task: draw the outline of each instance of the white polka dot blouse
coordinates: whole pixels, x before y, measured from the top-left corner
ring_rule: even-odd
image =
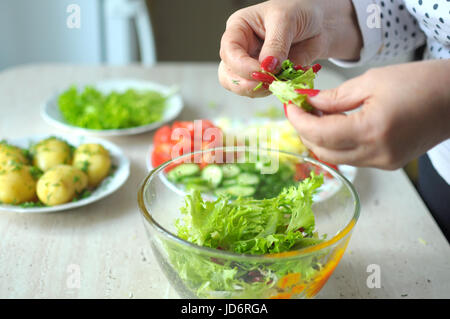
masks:
[[[412,52],[419,47],[426,44],[426,48],[423,59],[450,59],[450,0],[352,0],[356,13],[364,42],[359,61],[353,62],[331,59],[333,63],[343,67],[349,67],[362,65],[368,62],[382,62]],[[450,186],[450,138],[427,152],[434,167]]]

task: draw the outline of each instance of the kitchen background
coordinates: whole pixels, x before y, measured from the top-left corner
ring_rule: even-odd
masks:
[[[141,63],[149,66],[157,62],[180,61],[209,62],[219,62],[220,39],[225,27],[226,20],[235,10],[263,1],[249,0],[63,0],[2,0],[0,4],[0,70],[28,63],[65,63],[121,65],[132,63]],[[361,74],[369,68],[377,65],[338,70],[348,78]],[[407,166],[407,171],[414,181],[416,176],[416,162]],[[79,27],[70,24],[71,17],[79,13]],[[389,62],[394,63],[411,60],[414,56],[405,56]],[[326,61],[320,61],[326,68],[339,69]]]

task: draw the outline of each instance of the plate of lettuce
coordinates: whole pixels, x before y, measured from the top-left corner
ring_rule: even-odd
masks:
[[[133,79],[113,79],[81,85],[72,85],[53,95],[42,107],[41,114],[45,121],[54,127],[79,134],[86,135],[108,136],[140,134],[155,129],[177,117],[183,108],[183,103],[181,95],[177,93],[177,89],[152,82]]]

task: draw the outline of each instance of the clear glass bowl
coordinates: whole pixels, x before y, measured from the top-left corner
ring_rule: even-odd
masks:
[[[225,147],[211,150],[199,151],[179,157],[158,167],[149,173],[139,190],[138,201],[143,220],[155,258],[171,284],[181,298],[312,298],[322,289],[341,259],[349,241],[354,227],[359,217],[360,205],[358,195],[351,183],[340,173],[312,158],[276,150],[256,149],[245,147]],[[325,240],[318,244],[287,252],[262,255],[247,255],[199,246],[177,237],[175,222],[181,215],[180,210],[185,204],[185,192],[181,188],[167,181],[166,173],[172,164],[219,154],[263,154],[282,163],[306,166],[308,170],[322,171],[328,176],[325,183],[333,183],[333,191],[327,190],[327,196],[317,195],[313,206],[316,222],[316,229],[320,236],[326,235]],[[231,161],[236,161],[236,156],[231,156]]]

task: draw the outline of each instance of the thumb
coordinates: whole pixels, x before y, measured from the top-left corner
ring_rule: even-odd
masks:
[[[362,88],[361,82],[357,77],[344,83],[340,86],[333,89],[320,91],[320,92],[317,96],[307,98],[309,103],[316,108],[326,113],[339,113],[351,110],[357,108],[362,105],[369,95],[369,93],[367,89]]]
[[[259,57],[260,62],[264,61],[268,57],[272,56],[276,58],[277,62],[275,68],[276,70],[281,66],[281,62],[287,59],[294,36],[293,37],[293,33],[292,27],[287,19],[282,19],[276,15],[272,15],[267,17],[264,24],[265,24],[266,31],[265,38]]]

